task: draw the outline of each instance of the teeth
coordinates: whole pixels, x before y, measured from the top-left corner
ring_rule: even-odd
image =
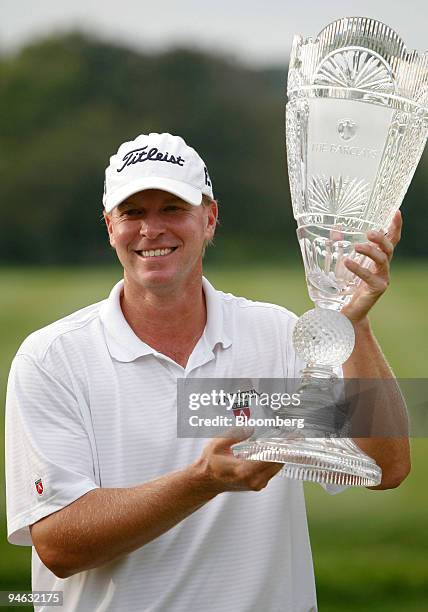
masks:
[[[165,248],[167,249],[146,250],[140,251],[144,258],[145,257],[154,257],[163,256],[169,254],[174,249],[170,248]]]

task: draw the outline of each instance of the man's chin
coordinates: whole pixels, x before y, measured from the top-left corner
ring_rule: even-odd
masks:
[[[175,285],[178,281],[176,274],[157,271],[150,271],[132,277],[131,282],[137,285],[143,289],[159,289],[171,287]]]

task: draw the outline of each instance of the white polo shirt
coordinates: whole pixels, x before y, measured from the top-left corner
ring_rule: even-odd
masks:
[[[184,368],[144,343],[135,335],[122,314],[120,299],[123,280],[113,288],[108,299],[76,312],[30,335],[22,344],[13,362],[8,383],[6,415],[6,460],[8,539],[11,544],[33,545],[28,525],[66,506],[96,487],[132,487],[195,462],[207,440],[177,438],[177,379],[184,377],[223,378],[255,378],[298,377],[301,364],[297,362],[291,343],[293,315],[282,307],[256,302],[219,292],[204,278],[203,284],[207,305],[207,326]],[[180,612],[247,612],[261,610],[268,612],[309,612],[317,609],[302,482],[275,477],[262,492],[223,493],[160,537],[123,558],[63,580],[46,568],[32,548],[32,590],[61,590],[65,595],[62,610],[84,612],[121,611]]]

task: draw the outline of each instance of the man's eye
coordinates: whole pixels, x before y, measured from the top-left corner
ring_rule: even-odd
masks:
[[[176,205],[169,205],[165,207],[165,211],[170,212],[175,212],[181,210],[180,206]]]
[[[142,213],[141,212],[141,211],[137,209],[129,209],[125,211],[124,212],[123,214],[127,216],[135,216]]]

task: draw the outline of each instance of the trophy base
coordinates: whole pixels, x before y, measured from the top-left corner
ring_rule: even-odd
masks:
[[[300,439],[271,437],[244,441],[232,446],[232,452],[236,457],[249,460],[275,462],[284,464],[281,474],[288,478],[316,482],[323,484],[331,484],[366,487],[380,485],[382,473],[378,465],[349,438],[310,438]]]

